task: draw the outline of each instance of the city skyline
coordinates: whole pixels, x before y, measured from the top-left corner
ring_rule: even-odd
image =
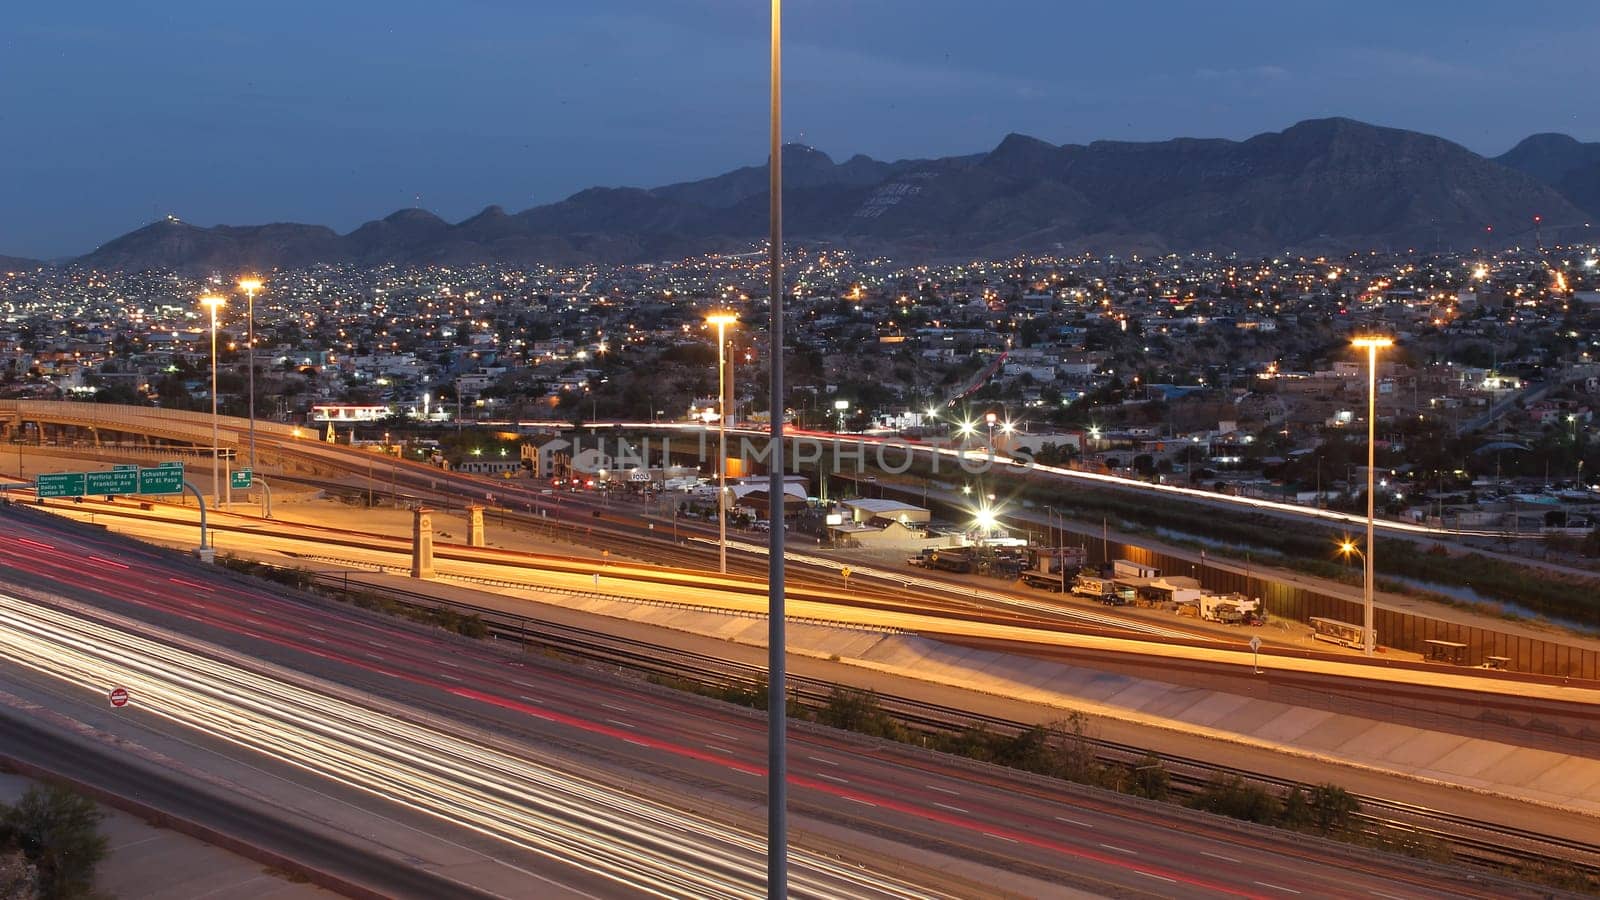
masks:
[[[199,224],[310,221],[344,231],[396,208],[420,205],[456,221],[492,204],[523,210],[593,185],[655,187],[761,161],[761,84],[761,11],[706,1],[661,14],[645,4],[617,3],[599,12],[478,5],[475,15],[436,21],[420,10],[364,8],[333,11],[290,5],[266,21],[199,7],[168,7],[158,15],[111,11],[92,27],[65,23],[49,11],[23,11],[10,39],[5,92],[13,129],[42,136],[0,151],[18,186],[0,221],[0,252],[54,258],[81,253],[136,226],[172,213]],[[1018,3],[991,19],[964,18],[953,4],[853,6],[820,1],[793,9],[787,138],[844,158],[859,152],[880,159],[981,152],[1012,130],[1053,142],[1247,136],[1330,114],[1441,135],[1486,156],[1502,153],[1527,134],[1556,130],[1587,141],[1600,138],[1577,90],[1593,64],[1575,50],[1587,39],[1577,13],[1508,23],[1486,4],[1469,4],[1440,21],[1424,11],[1384,10],[1389,29],[1374,34],[1357,9],[1336,23],[1246,3],[1218,17],[1179,9],[1061,11]],[[1123,41],[1084,41],[1085,33],[1127,35]]]

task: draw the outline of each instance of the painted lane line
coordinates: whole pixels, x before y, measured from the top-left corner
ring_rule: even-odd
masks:
[[[968,810],[954,806],[938,802],[934,802],[934,806],[942,808],[957,813],[968,814]]]
[[[1055,816],[1055,820],[1061,822],[1074,825],[1085,828],[1093,829],[1095,827],[1093,824],[1084,822],[1077,820],[1059,816]]]
[[[1301,891],[1260,881],[1253,882],[1258,886],[1293,894],[1300,894]]]
[[[1385,898],[1385,900],[1407,900],[1405,898],[1390,894],[1374,889],[1369,889],[1369,893],[1378,897]]]
[[[615,719],[607,719],[606,721],[611,724],[626,728],[633,729],[636,727],[635,725]]]
[[[927,784],[926,787],[932,790],[947,794],[953,796],[960,796],[960,793],[957,791],[938,786],[937,785]]]
[[[1134,871],[1147,877],[1169,883],[1176,883],[1175,879],[1164,876],[1151,872],[1139,869],[1135,869]]]
[[[544,701],[525,695],[518,695],[520,699],[526,702],[537,704],[542,704]]]
[[[713,751],[730,755],[734,754],[734,750],[713,745],[705,744],[704,746]]]
[[[600,703],[601,706],[607,709],[618,712],[629,712],[629,708],[614,705],[607,703]]]
[[[812,761],[828,765],[837,767],[840,763],[816,756],[808,756],[807,758]]]
[[[1200,851],[1201,855],[1212,858],[1233,863],[1238,863],[1241,861],[1232,857],[1206,851]]]
[[[991,832],[985,831],[981,833],[985,835],[985,836],[1009,842],[1014,844],[1018,842],[1016,838],[998,834]]]
[[[843,795],[843,799],[863,805],[876,808],[877,804],[875,803],[846,794],[847,795]]]
[[[1100,843],[1099,846],[1112,851],[1129,855],[1138,855],[1137,851],[1108,844],[1104,843]]]
[[[845,784],[849,783],[847,779],[842,778],[826,774],[827,773],[818,773],[818,777],[823,778],[838,783]]]

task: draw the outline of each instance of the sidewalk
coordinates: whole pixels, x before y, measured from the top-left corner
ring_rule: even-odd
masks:
[[[339,896],[312,885],[292,881],[251,861],[182,834],[153,826],[118,810],[103,807],[101,831],[108,839],[109,854],[98,867],[95,888],[102,896],[170,900],[232,900],[304,900]],[[35,783],[20,776],[0,773],[0,802],[14,803]]]

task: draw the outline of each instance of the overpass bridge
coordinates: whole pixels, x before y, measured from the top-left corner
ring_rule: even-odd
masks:
[[[128,443],[154,447],[166,444],[210,448],[213,440],[213,417],[206,413],[161,408],[65,401],[23,400],[0,400],[0,440],[11,442],[24,439],[31,430],[37,443],[80,444],[99,446],[105,443]],[[248,419],[219,415],[216,419],[218,445],[224,449],[240,447],[249,431]],[[305,429],[257,419],[256,426],[258,440],[265,434],[281,438],[298,437]]]

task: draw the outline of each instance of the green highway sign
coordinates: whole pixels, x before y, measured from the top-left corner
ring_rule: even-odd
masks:
[[[36,498],[64,497],[76,497],[84,495],[85,480],[84,473],[55,473],[36,475]]]
[[[184,488],[183,480],[184,472],[181,463],[171,465],[165,464],[155,468],[144,468],[139,471],[137,494],[152,495],[181,494]]]
[[[252,485],[252,469],[248,467],[230,471],[230,487],[233,489],[249,489]]]
[[[137,468],[130,470],[96,471],[84,473],[85,483],[84,492],[89,495],[109,495],[132,494],[137,492],[139,481]]]

